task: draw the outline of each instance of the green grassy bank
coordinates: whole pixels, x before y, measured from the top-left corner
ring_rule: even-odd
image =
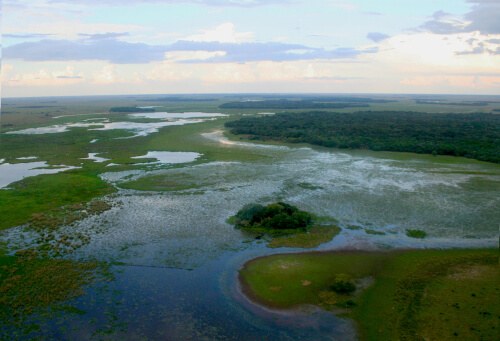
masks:
[[[342,316],[353,318],[359,326],[362,340],[492,340],[497,338],[499,313],[498,250],[429,250],[386,252],[336,252],[275,255],[256,259],[246,263],[239,275],[243,290],[251,299],[267,306],[282,308],[290,308],[305,304],[321,305],[328,310],[342,310]],[[346,274],[352,278],[358,289],[351,293],[339,293],[332,290],[331,286],[338,274]]]

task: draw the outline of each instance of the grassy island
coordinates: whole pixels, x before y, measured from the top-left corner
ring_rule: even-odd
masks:
[[[359,325],[362,338],[368,340],[492,340],[498,336],[499,309],[497,304],[500,297],[498,282],[499,269],[498,262],[498,250],[424,250],[389,252],[324,252],[274,255],[255,259],[245,264],[239,275],[243,291],[253,300],[270,307],[279,308],[290,308],[305,304],[319,305],[328,310],[339,311],[346,317],[353,318]]]

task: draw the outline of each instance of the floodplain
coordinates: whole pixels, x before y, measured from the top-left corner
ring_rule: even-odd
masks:
[[[265,339],[296,340],[357,339],[368,335],[365,328],[361,334],[353,321],[308,305],[293,312],[270,312],[246,299],[238,281],[238,272],[248,260],[266,255],[312,250],[357,250],[364,251],[418,249],[498,249],[500,165],[463,158],[361,150],[342,150],[283,143],[254,143],[226,133],[224,123],[247,115],[272,114],[271,110],[248,108],[218,108],[224,103],[268,98],[261,95],[211,95],[185,96],[174,101],[156,96],[116,96],[3,100],[0,142],[0,200],[2,263],[1,291],[9,297],[16,297],[8,279],[22,274],[23,268],[15,263],[22,258],[23,264],[37,260],[73,262],[76,270],[94,271],[99,265],[111,273],[105,280],[83,282],[74,288],[79,294],[55,299],[29,310],[17,305],[16,315],[3,318],[0,335],[16,339],[45,338],[98,339],[134,338],[187,340],[212,339]],[[335,226],[339,233],[317,230],[321,243],[293,239],[285,241],[236,229],[226,220],[248,203],[267,203],[282,201],[312,213],[320,226]],[[432,97],[393,95],[370,102],[371,110],[402,110],[455,113],[492,112],[500,108],[500,100],[495,96]],[[33,167],[40,175],[23,174],[21,179],[7,177],[4,171],[14,167]],[[142,107],[147,104],[156,111],[151,113],[109,112],[112,107]],[[413,238],[407,231],[422,231],[424,238]],[[332,109],[348,113],[356,108]],[[361,315],[354,310],[351,318]],[[8,298],[0,304],[13,302]],[[288,96],[292,102],[298,96]]]

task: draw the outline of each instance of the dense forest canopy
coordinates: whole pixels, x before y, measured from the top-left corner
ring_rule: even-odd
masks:
[[[219,108],[224,109],[338,109],[352,107],[369,107],[369,104],[363,103],[330,103],[327,101],[318,102],[313,100],[296,100],[278,99],[276,100],[266,100],[244,101],[231,102],[220,105]]]
[[[488,114],[441,114],[410,112],[374,112],[370,111],[350,113],[338,113],[314,111],[305,113],[287,113],[261,117],[245,117],[239,120],[225,123],[232,134],[243,135],[255,140],[278,140],[295,143],[308,143],[321,146],[337,148],[366,149],[381,151],[409,152],[427,154],[461,156],[489,162],[500,163],[500,115]]]
[[[149,102],[203,102],[216,101],[219,99],[215,98],[201,98],[181,97],[177,97],[167,96],[169,97],[150,98],[138,99],[138,101]]]

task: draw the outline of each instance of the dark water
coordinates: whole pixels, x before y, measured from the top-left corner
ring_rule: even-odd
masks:
[[[63,314],[50,319],[27,321],[26,325],[37,322],[41,329],[26,336],[15,335],[15,330],[3,329],[15,339],[29,339],[43,334],[43,339],[68,340],[86,340],[91,339],[118,340],[122,339],[129,340],[355,340],[355,328],[351,321],[338,318],[331,313],[308,307],[295,311],[269,311],[250,302],[239,291],[236,271],[246,259],[262,253],[257,246],[254,250],[241,253],[228,253],[219,260],[197,269],[191,270],[136,266],[114,266],[112,270],[116,280],[88,289],[87,294],[67,303],[78,309],[87,312],[83,314]]]

